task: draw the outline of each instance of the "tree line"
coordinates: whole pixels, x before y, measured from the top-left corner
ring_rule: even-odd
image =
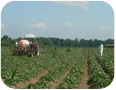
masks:
[[[35,38],[34,39],[32,38],[26,38],[28,40],[32,41],[33,42],[37,40],[40,46],[41,45],[47,45],[54,46],[69,47],[96,47],[100,46],[101,43],[105,45],[108,44],[114,44],[114,39],[101,40],[95,39],[94,40],[90,39],[91,40],[80,39],[80,40],[76,38],[73,40],[69,39],[65,39],[55,38],[54,37],[52,38],[39,37]],[[20,38],[22,37],[15,39],[11,39],[13,38],[8,37],[8,35],[4,35],[1,39],[1,46],[9,46],[10,44],[14,44],[18,41],[23,40],[21,39],[25,39],[25,38]]]

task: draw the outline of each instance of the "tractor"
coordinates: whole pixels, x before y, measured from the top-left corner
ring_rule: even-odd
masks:
[[[21,41],[14,43],[16,44],[11,45],[10,51],[13,52],[13,55],[24,55],[24,54],[28,55],[32,57],[35,55],[39,56],[40,55],[39,44],[38,46],[38,41],[33,42],[33,43],[27,40],[19,40]]]

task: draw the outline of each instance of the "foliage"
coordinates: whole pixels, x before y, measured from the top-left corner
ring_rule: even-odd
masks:
[[[104,88],[108,86],[111,82],[110,78],[109,77],[100,66],[97,62],[95,58],[94,57],[93,53],[91,52],[90,51],[88,64],[89,72],[90,77],[91,76],[88,82],[88,83],[90,86],[90,88],[98,89],[99,88]]]
[[[72,50],[69,48],[67,48],[66,51],[69,52]]]
[[[96,55],[96,58],[98,62],[106,73],[110,76],[111,79],[115,78],[114,77],[114,64],[113,66],[114,62],[113,64],[114,58],[107,56],[106,55],[102,57],[94,51]]]
[[[25,55],[26,56],[13,56],[8,47],[2,47],[1,53],[2,51],[1,64],[1,71],[2,71],[1,75],[3,79],[5,79],[6,84],[8,85],[12,85],[17,83],[21,81],[24,82],[22,81],[28,80],[32,77],[35,77],[40,73],[46,69],[50,69],[48,68],[54,65],[52,64],[55,64],[59,62],[64,58],[69,55],[65,50],[65,47],[64,49],[60,48],[58,48],[58,52],[56,56],[55,57],[54,59],[52,56],[54,52],[52,48],[53,47],[46,47],[40,48],[42,55],[38,57],[39,56],[36,56],[32,58]],[[11,83],[7,82],[8,80],[12,81]],[[13,79],[10,78],[12,77]],[[64,54],[65,52],[65,56]]]
[[[76,88],[76,86],[75,88],[76,84],[80,83],[81,79],[81,76],[83,72],[84,65],[85,57],[86,53],[84,53],[84,55],[80,58],[79,58],[74,66],[71,70],[69,75],[66,77],[65,78],[61,83],[59,87],[61,89],[72,89]]]
[[[55,79],[56,81],[59,77],[60,79],[60,75],[61,76],[67,71],[69,67],[73,62],[77,56],[75,55],[71,58],[67,58],[67,60],[63,60],[61,64],[53,69],[54,70],[50,70],[48,74],[45,75],[39,80],[40,81],[32,85],[34,89],[40,88],[38,89],[50,88],[51,86],[50,82],[53,81],[51,82],[55,82]],[[23,88],[29,88],[27,87],[29,86],[25,87]]]
[[[95,40],[89,39],[91,40],[80,39],[79,41],[76,37],[74,40],[69,39],[65,39],[55,38],[54,37],[52,38],[38,37],[36,38],[32,39],[34,38],[27,38],[26,39],[31,41],[34,42],[37,40],[39,43],[39,45],[45,45],[54,46],[69,47],[98,47],[101,43],[104,44],[114,44],[114,40],[112,39],[108,39],[104,41],[102,40],[93,39]],[[21,38],[13,39],[10,38],[6,35],[2,37],[2,46],[8,46],[8,44],[15,44],[16,41],[21,41],[19,40],[24,39],[26,38]]]
[[[25,55],[23,56],[13,56],[11,52],[10,51],[9,47],[6,47],[2,46],[1,49],[1,76],[4,81],[4,83],[10,87],[10,86],[15,85],[20,82],[24,82],[28,80],[28,82],[31,78],[36,77],[46,71],[47,69],[48,73],[42,76],[36,83],[25,86],[22,88],[28,89],[26,88],[30,89],[37,88],[35,89],[46,88],[51,88],[51,82],[56,83],[68,70],[69,72],[69,74],[64,77],[60,84],[58,88],[67,89],[78,88],[74,86],[76,86],[80,83],[82,79],[83,69],[85,65],[86,54],[87,56],[88,54],[88,72],[90,77],[88,83],[90,86],[90,88],[104,88],[108,86],[111,82],[113,80],[114,72],[114,49],[110,48],[104,49],[103,55],[101,58],[98,48],[87,48],[67,47],[46,46],[42,45],[40,48],[41,54],[41,56],[39,56],[29,57]],[[72,64],[75,62],[76,62],[73,67]],[[78,56],[82,56],[78,59],[77,58]],[[69,68],[69,67],[71,67],[70,71]],[[89,50],[89,54],[88,52],[87,50]]]
[[[114,48],[114,44],[108,44],[104,45],[104,47],[109,48]]]

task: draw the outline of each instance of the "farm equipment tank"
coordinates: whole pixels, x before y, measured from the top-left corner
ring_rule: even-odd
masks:
[[[20,40],[19,44],[23,46],[29,46],[29,44],[30,44],[28,40]]]

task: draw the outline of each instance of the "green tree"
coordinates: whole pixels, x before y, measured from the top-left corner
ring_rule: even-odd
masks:
[[[1,40],[1,46],[9,46],[12,41],[12,39],[7,36],[9,35],[4,35]]]

